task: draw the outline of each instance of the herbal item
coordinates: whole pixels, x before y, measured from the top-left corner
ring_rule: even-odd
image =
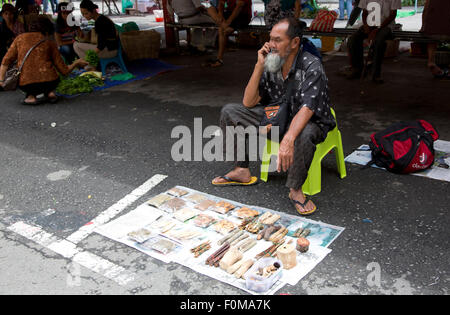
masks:
[[[191,228],[184,228],[180,229],[173,229],[166,233],[164,234],[169,237],[174,238],[178,240],[183,241],[189,240],[197,237],[201,235],[201,232],[195,229]]]
[[[203,214],[199,214],[194,220],[194,224],[199,227],[205,228],[209,226],[216,221],[215,218],[212,217],[208,215]]]
[[[259,215],[259,212],[250,208],[246,207],[243,207],[235,211],[235,215],[240,218],[245,218],[254,217]]]
[[[217,203],[215,203],[217,204],[213,207],[211,209],[217,212],[222,214],[226,214],[229,211],[235,208],[235,206],[225,201],[221,201]]]
[[[145,250],[154,250],[159,252],[165,255],[177,249],[178,245],[175,243],[165,238],[159,237],[155,237],[151,238],[143,243],[138,245],[141,248]]]
[[[186,202],[183,200],[177,197],[173,197],[175,198],[169,200],[162,204],[159,208],[167,212],[172,213],[183,208],[185,206]]]
[[[211,244],[209,240],[195,247],[190,250],[194,255],[195,258],[199,257],[201,255],[205,252],[211,249]]]
[[[296,244],[290,243],[286,244],[284,244],[278,248],[276,254],[277,258],[281,260],[283,264],[285,269],[290,269],[296,266],[297,264],[297,255],[295,245]]]
[[[231,247],[226,253],[220,261],[219,265],[221,269],[226,270],[235,263],[242,259],[243,258],[243,254],[238,249]]]
[[[162,239],[160,239],[160,240],[152,245],[152,249],[162,253],[165,254],[167,254],[173,250],[176,246],[176,244],[168,240]]]
[[[196,204],[200,204],[199,203],[206,200],[207,198],[203,195],[196,193],[184,198],[186,199],[186,200]]]
[[[161,218],[163,219],[159,219],[153,223],[152,222],[151,228],[158,229],[160,233],[165,233],[167,232],[176,226],[176,222],[169,218]]]
[[[232,237],[236,235],[239,231],[239,229],[234,229],[231,231],[225,236],[216,243],[219,245],[221,245],[225,243],[226,242],[230,243],[229,242],[228,240]]]
[[[221,259],[222,259],[225,254],[230,248],[230,247],[229,243],[225,243],[224,245],[211,255],[209,256],[205,262],[206,266],[207,265],[218,267]]]
[[[180,197],[186,195],[188,192],[184,190],[174,187],[167,191],[168,195],[169,194],[176,197]]]
[[[152,235],[152,233],[150,230],[143,228],[140,229],[135,231],[133,231],[127,234],[129,238],[139,243],[142,243],[149,239]]]
[[[57,87],[56,92],[62,95],[72,95],[84,93],[88,93],[92,92],[94,87],[101,86],[104,84],[101,78],[98,78],[98,76],[91,74],[87,74],[89,75],[80,76],[73,78],[65,78],[61,80]]]
[[[85,61],[89,63],[89,65],[94,66],[92,67],[97,67],[99,63],[99,58],[96,52],[92,50],[89,50],[86,52]]]
[[[276,214],[272,214],[271,212],[267,211],[259,218],[259,222],[263,224],[266,224],[271,225],[275,223],[279,218],[280,220],[280,216]]]
[[[194,207],[202,211],[208,210],[208,209],[216,204],[214,201],[210,200],[203,200]]]
[[[233,223],[229,221],[224,219],[215,224],[214,227],[217,232],[224,235],[230,232],[236,227]]]
[[[182,222],[184,222],[192,218],[198,214],[198,210],[196,210],[185,207],[180,210],[179,210],[174,213],[174,217],[178,220]]]
[[[299,252],[304,253],[308,251],[309,249],[310,241],[303,237],[301,237],[297,239],[297,243],[296,248]]]
[[[173,198],[173,197],[170,196],[165,194],[161,194],[154,197],[147,201],[148,204],[152,206],[157,207],[157,208],[165,202]]]

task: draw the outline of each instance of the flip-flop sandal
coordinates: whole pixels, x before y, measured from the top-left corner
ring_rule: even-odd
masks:
[[[219,186],[248,186],[257,184],[258,180],[259,179],[255,176],[252,176],[250,181],[248,182],[242,182],[236,181],[227,176],[221,176],[219,177],[226,180],[226,182],[217,183],[217,182],[212,181],[212,185]]]
[[[209,67],[213,68],[217,68],[223,66],[223,60],[217,59],[215,62],[210,64]]]
[[[22,102],[23,105],[27,105],[31,106],[40,104],[40,102],[41,101],[37,100],[33,102],[27,102],[26,103],[25,98]]]
[[[204,67],[208,67],[215,68],[223,66],[223,60],[219,59],[213,59],[215,60],[210,60],[208,61],[204,64],[203,65]]]
[[[292,199],[291,196],[291,194],[289,194],[289,198],[290,200],[293,204],[297,212],[301,215],[305,216],[310,215],[317,211],[317,209],[318,209],[316,205],[314,205],[314,209],[308,211],[300,212],[296,205],[300,205],[304,210],[306,207],[306,205],[310,199],[309,198],[305,196],[305,200],[304,203],[301,203],[300,201]]]
[[[56,97],[48,97],[46,98],[49,103],[53,104],[57,103],[59,99],[58,96],[54,96]]]

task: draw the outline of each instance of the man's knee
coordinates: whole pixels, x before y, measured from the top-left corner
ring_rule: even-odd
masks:
[[[238,112],[242,109],[240,108],[244,105],[237,103],[229,103],[225,105],[224,105],[221,110],[221,117],[226,117],[233,116],[233,114]]]

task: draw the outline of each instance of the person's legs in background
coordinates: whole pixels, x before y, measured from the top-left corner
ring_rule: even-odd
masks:
[[[360,78],[364,64],[363,47],[363,42],[366,37],[367,39],[367,34],[364,32],[362,27],[350,37],[348,43],[348,52],[352,68],[352,73],[348,75],[348,79],[353,79]]]
[[[55,91],[59,83],[59,79],[47,82],[35,83],[18,87],[24,92],[25,92],[26,96],[22,103],[25,105],[37,105],[38,101],[37,96],[43,94],[51,102],[57,101],[57,98],[54,91]]]
[[[97,46],[97,45],[89,43],[85,43],[75,42],[73,45],[74,50],[80,59],[85,59],[87,51],[90,50],[94,50]]]
[[[52,0],[43,0],[43,13],[46,14],[47,14],[48,8],[48,2]]]
[[[392,38],[392,32],[389,27],[385,27],[378,30],[374,42],[374,72],[372,78],[375,82],[382,83],[381,74],[381,68],[387,46],[386,40]]]
[[[76,54],[74,50],[73,45],[63,45],[59,47],[59,50],[61,54],[64,58],[66,64],[71,64],[74,60],[76,58]]]
[[[346,0],[347,17],[347,19],[349,19],[351,15],[351,13],[353,9],[352,0]]]
[[[345,14],[345,2],[348,0],[339,0],[339,20],[344,20]]]
[[[57,7],[58,3],[57,0],[49,0],[50,2],[53,14],[56,14],[57,12]]]
[[[437,44],[438,43],[434,42],[432,43],[428,43],[427,46],[428,61],[427,65],[432,75],[439,78],[445,75],[445,73],[435,62],[435,53],[437,48]]]

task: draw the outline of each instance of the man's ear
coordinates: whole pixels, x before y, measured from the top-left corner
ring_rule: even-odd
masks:
[[[297,36],[293,38],[292,41],[292,48],[297,48],[295,47],[300,46],[300,41],[301,43],[300,37]]]

